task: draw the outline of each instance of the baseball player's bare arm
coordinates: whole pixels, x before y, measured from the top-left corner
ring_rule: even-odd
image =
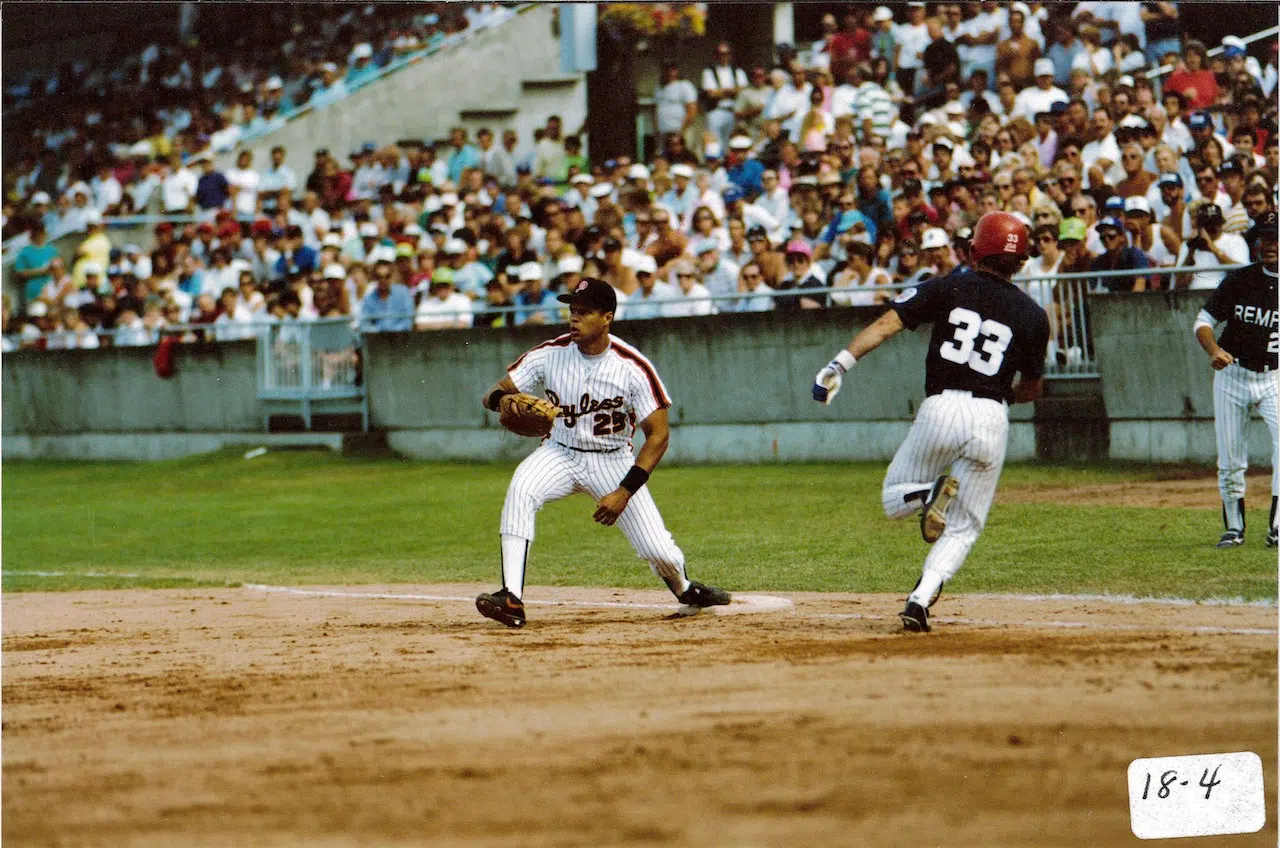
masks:
[[[669,444],[669,430],[668,413],[664,407],[656,410],[639,425],[645,436],[645,442],[636,458],[635,465],[643,471],[646,477],[657,467]],[[625,509],[633,493],[620,485],[600,500],[593,518],[599,523],[612,526]]]
[[[507,375],[499,381],[487,389],[482,397],[482,406],[491,411],[496,411],[498,401],[502,395],[513,394],[518,394],[519,390],[511,379],[510,375]]]
[[[1213,327],[1201,324],[1196,327],[1195,334],[1197,341],[1209,356],[1211,367],[1215,370],[1222,370],[1235,361],[1233,356],[1218,345],[1214,337]]]
[[[905,328],[897,310],[890,309],[883,315],[869,326],[860,331],[852,340],[847,349],[856,359],[860,359],[885,341]]]

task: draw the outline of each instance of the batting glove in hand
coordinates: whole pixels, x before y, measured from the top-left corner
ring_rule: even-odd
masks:
[[[817,373],[812,389],[813,399],[826,405],[830,405],[841,388],[843,375],[856,363],[856,359],[846,350],[842,350],[835,358]]]

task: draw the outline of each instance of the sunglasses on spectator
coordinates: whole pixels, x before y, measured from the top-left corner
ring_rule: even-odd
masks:
[[[1126,153],[1122,155],[1122,159],[1132,161],[1140,160],[1142,157],[1137,154]]]
[[[1042,211],[1034,214],[1034,218],[1047,218],[1051,219],[1055,216],[1052,212],[1046,211]]]
[[[785,264],[796,264],[803,261],[807,261],[807,258],[801,254],[793,254],[785,257]]]
[[[743,276],[744,279],[759,279],[762,275],[759,273],[744,273]]]
[[[1050,235],[1044,235],[1039,237],[1037,241],[1042,244],[1048,244],[1057,242],[1056,238]]]
[[[1121,232],[1113,229],[1109,229],[1102,232],[1101,236],[1103,239],[1118,238],[1124,236]]]
[[[1063,177],[1058,178],[1058,182],[1062,184],[1074,183],[1077,182],[1077,178],[1073,176],[1067,175],[1061,176]]]
[[[1013,189],[1013,183],[996,183],[995,186],[998,189]]]

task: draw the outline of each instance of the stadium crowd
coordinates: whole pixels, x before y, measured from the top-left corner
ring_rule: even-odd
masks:
[[[899,288],[966,265],[969,230],[987,210],[1012,211],[1031,229],[1033,246],[1022,283],[1053,317],[1063,357],[1082,306],[1070,282],[1034,280],[1040,274],[1130,271],[1080,283],[1090,293],[1215,287],[1223,273],[1196,269],[1248,262],[1252,220],[1275,208],[1277,195],[1276,44],[1272,40],[1262,64],[1233,36],[1217,56],[1183,31],[1177,3],[907,3],[890,7],[850,6],[823,19],[823,38],[812,45],[777,45],[775,66],[738,67],[730,44],[717,44],[699,78],[683,79],[677,66],[664,66],[655,93],[657,134],[648,162],[587,160],[582,140],[552,115],[531,140],[482,128],[474,138],[458,127],[444,140],[362,146],[346,153],[319,149],[308,174],[293,173],[279,148],[263,163],[242,151],[234,167],[220,173],[209,152],[226,126],[157,124],[125,148],[68,140],[22,166],[6,197],[4,233],[30,232],[13,266],[25,289],[20,310],[5,302],[6,348],[150,344],[172,325],[211,325],[186,339],[252,337],[255,321],[344,317],[368,332],[558,322],[567,318],[554,296],[587,274],[617,288],[620,319],[880,304]],[[132,208],[195,216],[196,224],[159,224],[151,250],[111,247],[103,218]],[[86,235],[70,268],[47,245],[52,232],[83,229]],[[1162,62],[1175,68],[1164,77],[1145,74]],[[377,56],[400,36],[384,33]]]

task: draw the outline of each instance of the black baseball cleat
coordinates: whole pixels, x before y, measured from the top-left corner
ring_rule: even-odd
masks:
[[[1267,547],[1277,547],[1278,543],[1280,543],[1280,534],[1275,527],[1273,528],[1266,534],[1265,541]]]
[[[696,581],[690,581],[689,588],[676,598],[683,604],[698,607],[704,607],[726,605],[730,603],[731,597],[728,592],[720,588],[703,584]]]
[[[1227,530],[1222,536],[1215,546],[1220,549],[1230,548],[1240,546],[1244,544],[1245,539],[1243,531],[1235,530]]]
[[[947,525],[946,513],[958,492],[958,480],[950,475],[942,475],[936,481],[925,500],[921,520],[921,530],[924,541],[931,544],[937,541],[943,533]]]
[[[521,600],[517,598],[505,588],[493,593],[482,593],[476,599],[476,608],[484,616],[499,622],[510,628],[522,628],[526,622],[525,608]]]
[[[930,626],[928,622],[928,615],[926,609],[917,603],[908,601],[904,610],[898,615],[902,621],[904,630],[910,632],[930,632]]]

